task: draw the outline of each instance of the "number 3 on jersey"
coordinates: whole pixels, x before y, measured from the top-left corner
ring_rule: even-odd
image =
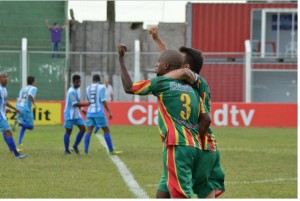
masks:
[[[182,95],[181,93],[180,100],[182,103],[182,105],[184,109],[180,111],[180,115],[182,119],[187,120],[189,119],[191,112],[191,108],[190,106],[191,100],[189,95],[185,93],[183,93]]]

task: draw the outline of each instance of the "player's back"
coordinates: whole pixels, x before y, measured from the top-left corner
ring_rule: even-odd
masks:
[[[64,112],[64,118],[67,119],[71,120],[72,119],[79,119],[77,118],[81,117],[78,106],[76,107],[72,106],[76,103],[80,102],[80,93],[79,89],[77,89],[72,86],[72,87],[69,88],[66,96]]]
[[[195,146],[200,148],[200,142],[198,134],[198,130],[197,126],[200,109],[199,103],[200,99],[195,89],[188,84],[180,81],[169,78],[163,78],[157,82],[157,88],[159,92],[158,96],[158,104],[160,113],[158,121],[162,134],[166,134],[164,135],[167,136],[167,145],[182,145]]]
[[[90,104],[87,111],[87,117],[103,117],[105,116],[104,109],[102,101],[104,101],[106,100],[105,93],[105,85],[97,83],[93,83],[87,87],[86,90],[86,97]]]
[[[29,97],[30,94],[34,99],[36,94],[37,88],[31,85],[29,85],[25,87],[21,89],[19,93],[19,97],[17,99],[17,107],[20,108],[26,108],[31,109],[32,103],[32,102]]]

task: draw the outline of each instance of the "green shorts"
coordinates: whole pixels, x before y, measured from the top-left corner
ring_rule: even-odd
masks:
[[[159,190],[170,193],[171,198],[191,198],[193,194],[193,176],[198,169],[201,164],[202,152],[203,151],[198,148],[190,146],[170,146],[163,151],[163,167],[164,171],[159,184],[158,187]],[[203,180],[206,178],[204,176]]]
[[[195,194],[197,194],[198,198],[203,198],[207,197],[208,194],[214,190],[215,190],[215,197],[219,196],[225,191],[224,182],[225,175],[222,167],[220,161],[220,155],[219,150],[218,150],[214,152],[204,151],[202,153],[202,164],[199,171],[197,171],[197,175],[194,177],[202,178],[206,176],[207,176],[207,178],[205,182],[200,181],[200,184],[198,181],[200,180],[196,179],[195,178],[195,182],[193,185],[193,190]]]

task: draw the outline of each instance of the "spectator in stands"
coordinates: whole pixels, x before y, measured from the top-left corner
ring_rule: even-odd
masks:
[[[48,20],[46,17],[45,21],[45,25],[49,30],[51,34],[52,52],[52,58],[56,57],[55,56],[55,52],[58,52],[60,51],[60,47],[61,37],[62,30],[66,27],[67,23],[67,21],[60,27],[57,22],[54,22],[53,27],[50,27],[49,22],[48,24]],[[58,59],[61,56],[57,53],[56,54]]]
[[[110,85],[108,80],[105,80],[106,93],[105,94],[107,103],[108,102],[113,101],[113,89],[111,85]]]

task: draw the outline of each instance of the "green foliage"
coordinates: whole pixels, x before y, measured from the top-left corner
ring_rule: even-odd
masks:
[[[15,159],[13,155],[8,153],[8,149],[4,141],[0,141],[0,177],[1,181],[0,198],[135,198],[129,190],[107,152],[107,148],[103,147],[96,136],[92,135],[89,155],[82,154],[69,157],[64,155],[63,137],[64,131],[63,126],[40,126],[31,131],[27,131],[24,140],[24,152],[28,153],[28,157],[21,160]],[[297,129],[277,128],[214,128],[219,144],[222,165],[226,174],[225,183],[226,191],[220,198],[297,198]],[[161,156],[162,144],[157,127],[153,126],[111,126],[111,133],[114,147],[125,152],[119,157],[125,164],[141,187],[145,190],[150,198],[155,198],[156,187],[162,172]],[[72,145],[78,130],[74,129],[71,138]],[[17,143],[18,132],[14,132],[14,138]],[[79,150],[83,150],[83,142],[81,142]]]

